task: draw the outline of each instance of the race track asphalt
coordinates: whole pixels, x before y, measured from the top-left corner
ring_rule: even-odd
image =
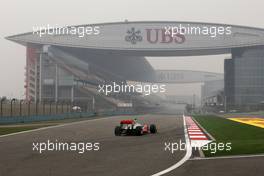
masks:
[[[184,134],[182,117],[179,115],[168,115],[161,114],[157,115],[146,115],[138,116],[138,121],[144,123],[156,123],[159,133],[140,136],[124,136],[116,137],[113,132],[115,127],[121,119],[126,119],[131,117],[123,116],[110,117],[94,120],[88,120],[63,126],[4,137],[0,138],[0,176],[119,176],[123,175],[130,176],[146,176],[154,174],[165,169],[178,162],[185,155],[185,151],[178,151],[173,154],[164,150],[165,142],[179,142],[179,140],[184,140]],[[79,154],[75,151],[45,151],[41,154],[32,150],[33,146],[32,143],[41,142],[46,142],[46,140],[64,142],[96,142],[100,143],[100,151],[87,151],[83,154]]]
[[[264,166],[263,168],[264,160],[264,156],[253,156],[255,157],[223,158],[212,159],[196,160],[189,160],[186,162],[180,167],[167,174],[163,175],[166,176],[263,176],[264,174]]]

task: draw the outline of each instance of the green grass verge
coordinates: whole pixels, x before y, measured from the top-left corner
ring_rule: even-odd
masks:
[[[209,133],[215,138],[217,143],[227,143],[231,142],[232,149],[229,151],[224,150],[222,151],[218,151],[214,154],[210,151],[204,151],[205,156],[209,157],[214,156],[237,155],[246,154],[257,154],[264,153],[264,129],[262,128],[256,127],[249,125],[236,122],[223,118],[211,115],[203,116],[197,115],[193,117],[207,130],[208,134]]]
[[[9,127],[0,127],[0,135],[4,135],[13,133],[17,133],[18,132],[31,130],[43,127],[46,127],[50,125],[46,125],[44,126],[25,126]]]

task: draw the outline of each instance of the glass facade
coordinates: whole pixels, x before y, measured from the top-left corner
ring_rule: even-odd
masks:
[[[263,48],[247,48],[249,49],[244,49],[239,52],[237,51],[232,53],[232,59],[225,59],[225,94],[227,98],[227,104],[231,107],[239,108],[258,109],[258,108],[264,100],[264,52]]]

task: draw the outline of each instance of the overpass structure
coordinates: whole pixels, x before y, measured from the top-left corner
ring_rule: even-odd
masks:
[[[230,106],[254,106],[264,100],[264,80],[263,75],[264,61],[263,63],[264,55],[263,49],[264,41],[264,30],[259,28],[241,26],[224,24],[191,22],[165,21],[152,21],[126,22],[92,24],[75,26],[61,27],[43,27],[38,30],[32,32],[5,37],[7,39],[26,46],[27,50],[27,56],[26,77],[25,86],[27,99],[39,100],[48,99],[53,99],[56,101],[62,99],[84,99],[95,93],[95,86],[101,83],[114,81],[119,82],[127,81],[150,82],[164,82],[168,83],[177,82],[195,82],[198,80],[203,81],[210,79],[220,78],[222,76],[216,74],[195,72],[165,71],[155,71],[144,57],[149,56],[153,57],[158,56],[187,56],[202,55],[231,54],[231,59],[225,60],[225,95]],[[125,95],[121,97],[110,97],[112,102],[120,101]],[[180,29],[176,33],[174,29]]]

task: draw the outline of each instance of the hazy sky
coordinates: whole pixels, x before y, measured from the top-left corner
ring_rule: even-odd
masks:
[[[224,23],[260,27],[264,28],[264,23],[263,19],[264,13],[264,2],[261,0],[188,0],[181,1],[177,0],[80,0],[69,1],[61,0],[47,0],[43,1],[35,0],[1,0],[0,15],[1,26],[0,31],[1,36],[0,41],[0,49],[1,53],[0,64],[0,96],[6,95],[9,96],[20,97],[24,94],[25,51],[24,47],[15,43],[5,40],[4,37],[15,34],[32,31],[32,26],[50,24],[63,26],[64,25],[70,25],[85,24],[103,22],[112,22],[123,21],[127,19],[131,21],[153,20],[192,21]],[[181,58],[159,58],[151,59],[151,62],[155,68],[168,69],[185,69],[200,70],[218,72],[223,72],[223,60],[226,56],[208,56]]]

